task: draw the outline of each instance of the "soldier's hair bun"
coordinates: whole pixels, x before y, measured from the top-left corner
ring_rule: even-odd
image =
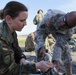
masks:
[[[1,8],[0,13],[0,18],[2,21],[3,17],[3,10]]]

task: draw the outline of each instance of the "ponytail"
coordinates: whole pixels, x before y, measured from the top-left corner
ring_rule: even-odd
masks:
[[[3,10],[0,10],[0,20],[3,20]]]

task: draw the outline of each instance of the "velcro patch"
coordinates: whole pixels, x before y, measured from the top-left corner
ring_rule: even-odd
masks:
[[[3,46],[2,49],[4,50],[8,50],[8,46]]]

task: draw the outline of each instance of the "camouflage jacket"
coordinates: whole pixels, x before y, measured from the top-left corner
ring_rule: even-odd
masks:
[[[42,20],[39,24],[36,31],[36,35],[35,39],[36,45],[36,50],[40,50],[38,49],[41,48],[43,46],[44,46],[45,41],[46,37],[50,34],[52,34],[56,41],[58,40],[56,39],[60,36],[58,35],[63,36],[65,37],[62,37],[66,40],[70,38],[71,37],[73,33],[73,29],[63,30],[61,27],[60,31],[57,27],[57,23],[60,23],[58,22],[59,18],[60,18],[64,17],[65,13],[59,10],[52,10],[50,8],[44,16]]]
[[[37,14],[34,18],[33,20],[33,24],[38,25],[41,21],[44,16],[44,14]]]
[[[15,31],[13,34],[11,34],[8,26],[4,20],[1,24],[0,22],[0,70],[2,66],[3,67],[5,64],[7,67],[10,66],[14,61],[15,58],[15,62],[18,63],[19,63],[20,60],[23,56],[24,58],[24,56],[18,44],[17,35]]]

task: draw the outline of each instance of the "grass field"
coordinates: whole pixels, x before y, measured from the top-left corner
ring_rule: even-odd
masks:
[[[21,47],[25,47],[25,43],[26,39],[27,36],[18,36],[17,39],[18,37],[19,46]],[[76,52],[71,52],[71,56],[72,55],[76,56]],[[75,33],[72,37],[72,38],[76,39],[76,35]]]
[[[25,47],[25,41],[27,36],[18,36],[17,39],[18,37],[19,46],[21,47]]]
[[[22,47],[26,46],[25,45],[26,37],[28,36],[20,36],[16,37],[18,38],[19,45]],[[72,38],[76,39],[76,35],[75,33],[72,37]]]

